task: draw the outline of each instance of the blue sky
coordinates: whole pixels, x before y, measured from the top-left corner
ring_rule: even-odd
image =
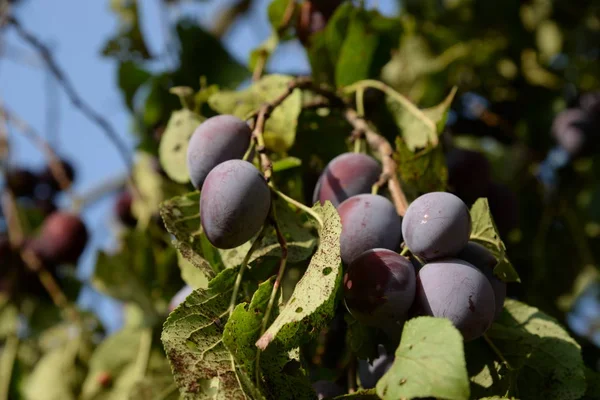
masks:
[[[8,28],[0,41],[5,50],[0,57],[0,98],[7,109],[24,119],[41,134],[50,139],[57,152],[73,162],[78,174],[74,190],[78,193],[85,193],[107,179],[124,175],[127,171],[116,151],[98,128],[73,107],[58,84],[51,79],[33,50]],[[110,9],[108,0],[59,0],[53,1],[25,0],[16,10],[16,14],[25,27],[53,49],[54,56],[81,96],[97,111],[108,119],[133,151],[135,145],[134,138],[130,133],[130,118],[116,85],[116,64],[113,60],[101,57],[99,53],[105,41],[118,27],[118,22]],[[92,240],[80,262],[79,275],[85,279],[91,274],[97,250],[113,245],[116,224],[112,215],[114,197],[108,197],[84,210],[83,216],[92,233]],[[226,48],[242,63],[246,62],[249,50],[256,46],[268,36],[270,32],[266,16],[266,6],[270,0],[257,0],[250,13],[235,24],[224,38]],[[159,0],[141,0],[142,27],[152,53],[161,54],[165,43],[161,26]],[[269,65],[277,72],[307,73],[309,68],[305,55],[297,43],[283,45]],[[11,157],[13,164],[40,167],[44,165],[44,157],[15,131],[11,129],[10,134],[12,150]],[[118,326],[119,320],[111,317],[118,314],[116,303],[101,298],[87,288],[79,299],[82,305],[96,307],[111,330]],[[190,2],[177,12],[197,17],[203,25],[209,26],[217,10],[232,1],[218,1],[205,4]],[[396,2],[391,0],[366,2],[369,7],[375,5],[386,13],[394,13]]]

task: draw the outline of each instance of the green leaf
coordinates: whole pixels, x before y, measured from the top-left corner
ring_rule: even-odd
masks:
[[[187,165],[187,151],[190,138],[203,119],[193,112],[187,109],[183,109],[178,111],[173,112],[162,136],[159,147],[159,154],[161,166],[170,178],[176,182],[181,183],[185,183],[189,182],[189,173]]]
[[[422,110],[425,115],[433,122],[435,123],[437,128],[437,132],[440,133],[444,130],[449,110],[452,102],[455,96],[457,91],[457,87],[456,86],[452,88],[451,93],[439,104],[433,107]]]
[[[407,195],[415,198],[425,193],[437,191],[445,191],[447,184],[448,174],[446,162],[442,147],[430,145],[423,149],[413,152],[408,148],[402,137],[398,136],[396,139],[396,149],[393,156],[397,164],[398,172],[400,178],[403,183],[403,187]]]
[[[216,294],[209,290],[198,289],[188,296],[185,302],[178,306],[169,316],[164,325],[161,338],[174,375],[175,380],[183,397],[191,399],[209,399],[230,400],[245,399],[244,387],[251,384],[249,378],[235,367],[233,358],[224,345],[222,340],[224,325],[227,321],[227,312],[232,291]]]
[[[444,398],[450,400],[468,400],[470,394],[469,383],[463,349],[463,337],[448,319],[428,317],[419,317],[408,321],[404,327],[400,345],[396,351],[394,363],[388,371],[379,381],[376,388],[379,396],[383,399],[390,399],[430,397]]]
[[[343,44],[341,47],[339,57],[335,66],[335,80],[338,87],[346,86],[363,79],[366,79],[370,77],[371,64],[377,48],[379,37],[369,24],[364,12],[355,12],[349,24]]]
[[[585,373],[587,386],[585,394],[582,400],[587,400],[600,399],[600,373],[596,372],[591,369],[586,367],[585,369]]]
[[[344,315],[347,326],[346,341],[352,351],[359,359],[372,360],[378,357],[379,353],[378,352],[375,329],[367,326],[357,321],[348,313]]]
[[[81,376],[82,372],[76,361],[81,344],[81,338],[77,337],[63,346],[58,347],[47,353],[35,364],[35,367],[23,386],[24,387],[25,395],[28,400],[76,400],[81,382]]]
[[[1,340],[10,335],[16,334],[18,329],[19,323],[19,313],[17,307],[13,304],[0,298],[0,340]]]
[[[571,400],[580,399],[586,391],[585,372],[579,345],[554,319],[534,308],[512,299],[506,299],[505,310],[500,318],[486,334],[497,350],[510,365],[507,365],[496,357],[488,357],[488,361],[479,364],[481,370],[472,372],[472,380],[485,395],[509,392],[519,398],[538,398],[550,400]]]
[[[148,59],[152,58],[141,30],[138,5],[138,0],[111,0],[110,4],[113,11],[119,16],[120,24],[119,32],[105,44],[102,53],[105,56],[111,56],[120,59],[136,57],[140,57],[144,59]]]
[[[128,399],[130,393],[138,381],[142,379],[144,375],[136,366],[136,361],[141,351],[148,351],[141,348],[142,338],[149,333],[141,329],[124,329],[113,334],[107,338],[97,347],[89,361],[89,369],[87,377],[83,385],[81,397],[83,400],[104,398],[109,399]]]
[[[210,107],[221,114],[232,114],[244,119],[257,110],[265,103],[274,100],[288,89],[288,85],[293,78],[289,76],[272,74],[264,77],[244,91],[222,91],[211,96],[209,100]],[[300,90],[296,89],[281,105],[276,108],[270,116],[265,126],[264,137],[267,148],[276,152],[283,152],[289,149],[294,143],[298,121],[301,109],[302,96]]]
[[[176,265],[177,259],[173,249],[161,249],[146,232],[135,230],[129,232],[122,238],[123,242],[120,250],[114,254],[99,252],[92,282],[93,287],[104,294],[123,301],[135,303],[141,307],[148,319],[157,317],[154,301],[160,299],[166,303],[180,289],[181,283]]]
[[[124,61],[119,64],[118,75],[118,85],[125,99],[125,102],[130,111],[134,111],[134,98],[139,88],[150,79],[152,75],[148,71],[131,61]]]
[[[294,157],[286,157],[284,158],[273,162],[273,172],[279,172],[298,167],[302,165],[302,160],[298,158]]]
[[[407,147],[411,152],[415,152],[420,149],[425,149],[431,147],[437,147],[439,142],[438,131],[436,124],[424,111],[420,109],[407,98],[382,82],[373,80],[364,80],[345,88],[345,92],[352,93],[360,89],[374,88],[384,92],[388,109],[393,117],[398,128],[400,129],[402,138]],[[440,110],[428,114],[439,118]],[[443,108],[447,100],[437,107]]]
[[[335,397],[334,400],[347,400],[345,399],[352,400],[378,400],[381,398],[376,394],[376,389],[360,389],[353,393],[339,396]]]
[[[277,47],[279,43],[279,38],[276,34],[272,34],[271,36],[264,41],[256,48],[250,53],[249,62],[249,69],[254,70],[257,66],[259,61],[263,64],[262,68],[265,69],[266,64]]]
[[[282,26],[287,9],[291,1],[295,2],[295,0],[274,0],[269,4],[268,11],[268,18],[272,27],[274,32],[278,33],[283,34],[283,39],[287,40],[291,38],[290,35],[285,34],[285,32],[280,32],[283,26]],[[296,16],[292,14],[291,22],[292,27],[296,17]],[[294,14],[298,13],[298,5],[295,5]]]
[[[494,273],[500,279],[505,282],[520,282],[520,279],[516,271],[506,256],[506,247],[501,239],[496,226],[493,220],[487,198],[479,198],[473,205],[470,212],[471,213],[472,225],[471,240],[479,243],[491,251],[499,262],[494,269]]]
[[[150,155],[144,152],[138,152],[136,155],[136,161],[132,173],[132,177],[136,184],[141,196],[139,197],[135,196],[132,205],[132,212],[138,221],[138,226],[142,229],[148,226],[152,217],[158,213],[160,203],[163,199],[165,190],[163,183],[163,179],[154,167],[154,158]]]
[[[210,270],[210,266],[207,261],[196,255],[192,255],[197,258],[198,262],[206,264],[202,268],[198,267],[187,259],[178,251],[178,264],[181,271],[181,276],[185,283],[194,289],[206,289],[208,286],[208,276],[202,271],[206,270]]]
[[[329,201],[324,206],[316,205],[311,208],[322,218],[323,224],[319,231],[320,243],[303,277],[297,284],[291,297],[275,321],[258,341],[257,346],[264,350],[272,343],[276,343],[284,349],[291,349],[305,342],[330,320],[334,312],[342,276],[339,239],[340,241],[341,225],[339,214]]]
[[[256,363],[257,349],[254,344],[259,337],[262,323],[273,286],[273,279],[269,279],[260,285],[254,295],[250,304],[246,303],[238,304],[228,320],[223,333],[223,342],[235,359],[237,364],[243,368],[248,376],[254,377],[256,373]]]

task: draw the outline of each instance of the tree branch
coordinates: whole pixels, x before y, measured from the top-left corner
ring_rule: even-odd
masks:
[[[372,130],[368,124],[363,118],[359,117],[357,112],[353,109],[347,108],[345,112],[346,119],[355,129],[364,133],[365,138],[371,149],[381,154],[383,170],[379,180],[376,184],[380,188],[386,181],[394,204],[399,215],[404,216],[408,206],[408,202],[400,184],[397,174],[397,165],[393,157],[393,150],[389,142],[382,136]]]
[[[77,92],[65,73],[61,70],[48,47],[42,43],[39,39],[30,32],[24,28],[20,21],[11,15],[7,17],[7,23],[13,26],[19,36],[37,50],[51,72],[62,86],[74,107],[78,109],[101,129],[116,148],[128,169],[131,169],[133,163],[131,154],[125,143],[120,138],[117,132],[107,120],[97,112],[87,103],[82,98]]]

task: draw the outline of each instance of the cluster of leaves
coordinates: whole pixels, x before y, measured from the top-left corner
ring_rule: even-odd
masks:
[[[176,68],[155,74],[146,65],[153,57],[140,30],[138,1],[112,1],[123,28],[107,44],[102,53],[119,61],[118,82],[141,141],[133,174],[140,193],[131,204],[137,225],[120,233],[118,250],[99,254],[91,284],[102,293],[124,303],[124,327],[106,338],[95,317],[81,312],[79,320],[64,320],[54,307],[42,304],[16,306],[2,297],[0,304],[0,397],[33,399],[116,398],[145,399],[207,398],[226,399],[313,399],[311,383],[320,378],[345,382],[355,358],[370,358],[376,351],[379,333],[360,325],[347,314],[340,352],[330,364],[310,358],[335,319],[345,312],[341,299],[342,266],[339,255],[340,219],[330,204],[302,210],[279,197],[274,203],[278,225],[287,243],[287,271],[279,289],[274,285],[282,253],[274,227],[238,248],[223,251],[212,246],[200,230],[198,205],[201,193],[191,191],[185,158],[189,136],[206,117],[227,113],[246,119],[286,91],[294,76],[267,74],[241,91],[234,88],[254,71],[261,71],[279,43],[294,39],[302,5],[276,0],[267,9],[273,34],[250,54],[248,69],[233,60],[213,36],[189,20],[176,22],[177,51],[171,55]],[[479,200],[472,206],[472,239],[489,248],[500,261],[494,272],[506,282],[522,282],[509,288],[509,293],[550,313],[516,300],[507,300],[503,314],[483,338],[464,344],[459,332],[446,320],[422,317],[406,322],[394,363],[374,389],[362,390],[339,398],[498,398],[594,399],[600,397],[599,374],[584,366],[580,346],[558,322],[570,301],[565,297],[582,266],[595,267],[597,200],[596,158],[589,159],[574,168],[558,204],[544,204],[526,171],[549,146],[549,139],[536,134],[548,130],[553,112],[565,102],[561,89],[567,82],[583,90],[597,88],[600,77],[590,66],[587,38],[597,35],[593,17],[570,13],[567,2],[496,2],[446,1],[405,1],[406,11],[394,19],[343,1],[323,29],[303,40],[312,68],[312,78],[366,117],[371,127],[393,144],[398,175],[409,200],[425,192],[446,189],[447,174],[443,147],[449,109],[456,116],[447,127],[461,145],[480,148],[479,135],[496,138],[491,156],[497,174],[522,192],[521,228],[505,243],[500,239],[486,200]],[[352,128],[342,110],[312,91],[296,89],[269,116],[263,136],[274,167],[273,185],[296,202],[310,203],[314,184],[324,164],[349,148]],[[461,93],[475,90],[493,104],[475,119],[456,96],[455,84]],[[170,314],[168,303],[185,283],[195,290]],[[566,235],[550,223],[555,216],[564,219],[572,234]],[[569,56],[568,70],[556,60],[559,55]],[[259,241],[247,261],[243,263],[255,240]],[[239,292],[235,282],[245,268]]]

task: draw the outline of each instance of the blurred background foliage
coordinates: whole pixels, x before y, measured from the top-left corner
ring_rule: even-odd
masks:
[[[424,109],[441,103],[455,85],[458,89],[443,137],[446,142],[483,152],[491,162],[494,184],[488,194],[492,211],[522,283],[509,285],[509,295],[534,306],[568,324],[581,345],[587,366],[597,368],[600,355],[600,293],[598,277],[600,254],[600,165],[598,127],[584,152],[556,172],[556,182],[551,187],[537,178],[540,167],[556,144],[550,132],[554,117],[562,110],[580,105],[581,94],[600,90],[600,2],[592,0],[400,0],[395,6],[399,13],[384,17],[368,1],[364,10],[341,4],[334,13],[322,12],[329,23],[303,18],[304,2],[298,2],[290,26],[282,26],[288,2],[279,0],[271,2],[244,0],[221,4],[208,27],[187,11],[196,3],[215,3],[219,1],[162,0],[163,26],[151,28],[165,30],[164,54],[154,54],[149,48],[139,8],[145,5],[141,0],[113,0],[109,2],[119,27],[98,52],[118,64],[116,82],[131,116],[131,131],[137,142],[136,160],[132,174],[145,198],[134,200],[128,220],[138,229],[123,228],[118,234],[120,246],[109,252],[100,252],[91,284],[100,292],[123,301],[124,325],[137,327],[134,335],[122,340],[148,346],[147,332],[139,328],[141,320],[161,321],[167,313],[169,300],[183,284],[177,265],[188,275],[191,270],[174,250],[158,214],[159,202],[190,191],[192,186],[176,184],[165,176],[157,160],[160,140],[172,114],[190,94],[181,88],[174,96],[173,87],[189,87],[196,93],[193,101],[201,115],[208,118],[216,112],[206,102],[218,90],[246,88],[257,69],[292,74],[311,71],[285,70],[272,55],[277,44],[295,43],[286,54],[301,65],[308,62],[316,80],[341,88],[363,79],[380,79]],[[305,160],[301,167],[276,174],[277,184],[291,196],[310,203],[314,185],[325,163],[347,149],[346,139],[352,129],[339,118],[318,115],[316,111],[304,111],[299,118],[294,147],[274,155],[275,160],[293,156]],[[44,353],[44,343],[37,334],[51,335],[66,348],[78,347],[62,357],[76,357],[75,369],[81,364],[98,365],[97,372],[135,370],[135,354],[114,365],[95,353],[90,359],[90,343],[98,343],[101,326],[93,315],[83,314],[95,334],[73,345],[57,323],[60,317],[40,288],[34,288],[35,300],[26,293],[18,311],[30,319],[28,346],[21,346],[14,374],[30,372]],[[247,65],[231,56],[222,43],[236,20],[271,33],[257,49],[248,49]],[[393,144],[399,132],[388,103],[377,91],[366,91],[365,113]],[[25,200],[18,202],[29,232],[36,232],[45,211]],[[80,286],[68,268],[56,272],[70,300],[75,300]],[[72,374],[74,382],[63,382],[94,393],[102,383],[96,374],[93,382],[85,381],[85,375]],[[15,310],[1,302],[0,339],[6,339],[12,325],[1,321],[14,319]],[[271,22],[271,28],[253,26],[257,22],[249,16],[258,9]],[[166,368],[160,360],[155,362],[156,377]],[[323,9],[332,8],[333,1],[322,1]],[[103,344],[102,350],[113,355],[110,344]],[[19,10],[19,2],[11,1],[13,8]],[[39,388],[42,397],[48,381]]]

